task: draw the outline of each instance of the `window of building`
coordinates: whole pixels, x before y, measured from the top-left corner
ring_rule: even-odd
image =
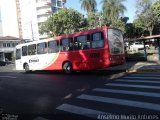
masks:
[[[22,56],[27,56],[27,46],[23,46],[22,49]]]
[[[90,35],[82,35],[84,36],[79,36],[75,38],[74,45],[74,49],[77,50],[85,50],[90,48]]]
[[[52,7],[52,11],[53,13],[57,12],[57,8],[56,7]]]
[[[104,47],[104,37],[102,32],[96,32],[98,33],[94,33],[92,34],[91,47],[94,48],[100,48]]]
[[[48,53],[55,53],[59,51],[58,42],[59,41],[49,41],[48,44]]]
[[[16,60],[21,59],[21,49],[16,49]]]
[[[7,47],[11,47],[11,44],[9,43],[7,43]]]
[[[37,54],[46,54],[47,52],[47,44],[48,43],[45,42],[37,44]]]
[[[57,1],[57,5],[58,7],[62,7],[62,1]]]
[[[52,0],[52,5],[55,6],[56,6],[56,0]]]
[[[60,43],[61,49],[61,51],[72,51],[73,49],[73,39],[71,38],[65,38],[61,40],[61,45]]]
[[[49,2],[49,0],[36,0],[37,4],[39,2]]]
[[[5,43],[3,43],[3,47],[7,47],[7,44]]]
[[[28,55],[35,55],[36,53],[36,44],[32,44],[34,45],[29,45],[28,48]]]

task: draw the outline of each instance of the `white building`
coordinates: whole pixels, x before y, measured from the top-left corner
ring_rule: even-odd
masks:
[[[22,38],[25,39],[35,40],[44,39],[48,37],[46,36],[40,36],[39,33],[39,28],[40,24],[47,20],[48,17],[59,9],[63,8],[66,1],[64,0],[16,0],[17,11],[19,27],[19,32]]]
[[[5,61],[6,57],[9,61],[11,61],[15,58],[13,58],[14,56],[15,46],[19,43],[20,43],[21,40],[18,38],[10,36],[5,36],[7,37],[0,37],[0,61]]]
[[[0,0],[0,36],[10,36],[19,37],[18,27],[17,16],[16,7],[15,0]]]

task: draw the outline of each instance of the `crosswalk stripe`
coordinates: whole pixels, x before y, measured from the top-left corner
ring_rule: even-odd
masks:
[[[112,83],[108,83],[104,85],[109,86],[113,86],[122,87],[126,87],[139,88],[143,88],[156,89],[160,89],[160,86],[156,86],[142,85],[134,85],[126,84]]]
[[[92,90],[95,91],[104,92],[117,93],[123,94],[134,95],[138,95],[152,97],[160,97],[160,93],[144,92],[136,91],[130,91],[126,90],[128,91],[122,90],[118,90],[110,89],[96,88]]]
[[[115,104],[122,105],[126,106],[135,107],[146,109],[160,111],[160,105],[158,104],[149,103],[136,101],[126,100],[113,98],[105,97],[96,96],[81,94],[83,95],[81,95],[76,98],[88,100],[101,102]]]
[[[119,79],[115,81],[126,82],[133,82],[146,83],[155,83],[159,84],[160,82],[160,81],[154,81],[150,80],[152,81],[148,80],[129,80],[123,79]]]
[[[33,120],[49,120],[47,119],[42,117],[38,117]]]
[[[84,116],[88,117],[97,118],[97,116],[101,114],[102,115],[103,114],[108,115],[106,114],[110,115],[110,113],[108,113],[96,110],[86,108],[73,105],[67,104],[63,104],[61,105],[55,109],[62,110],[63,111],[72,113]]]
[[[128,75],[131,76],[136,76],[141,77],[139,76],[143,77],[141,76],[148,77],[146,76],[150,77],[151,76],[156,77],[160,77],[160,75],[154,74],[156,75],[152,74],[139,74],[135,73],[133,74]]]
[[[145,74],[143,75],[147,74],[156,75],[160,73],[158,72],[137,72],[135,73],[130,73],[133,74]]]
[[[160,78],[154,77],[136,77],[132,76],[130,77],[125,77],[123,78],[132,79],[155,79],[160,80]]]

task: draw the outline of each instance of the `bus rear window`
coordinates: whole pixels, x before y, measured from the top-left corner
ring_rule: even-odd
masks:
[[[123,36],[121,31],[116,29],[108,29],[108,40],[110,52],[110,54],[123,54],[124,53],[124,49]]]
[[[104,47],[104,37],[102,32],[96,32],[98,33],[93,33],[92,35],[92,39],[91,44],[92,48],[100,48]]]

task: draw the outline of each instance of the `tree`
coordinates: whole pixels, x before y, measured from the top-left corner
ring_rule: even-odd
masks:
[[[138,38],[142,36],[144,36],[145,31],[144,28],[142,21],[139,19],[135,19],[133,22],[133,26],[135,37]]]
[[[143,31],[148,31],[149,33],[150,36],[151,34],[152,36],[154,27],[158,20],[153,11],[152,6],[153,2],[152,4],[152,0],[138,0],[137,5],[137,10],[138,8],[137,13],[137,18],[140,24],[141,24],[141,29],[142,27]]]
[[[122,2],[126,1],[124,0],[102,0],[101,2],[102,6],[103,14],[104,12],[104,17],[107,18],[109,24],[110,23],[111,24],[115,22],[115,20],[119,19],[122,14],[123,16],[123,14],[126,9],[126,8],[123,4]]]
[[[136,1],[137,5],[136,3],[137,12],[136,10],[137,15],[145,13],[147,11],[149,10],[147,9],[150,9],[152,5],[152,1],[154,0],[138,0]]]
[[[154,14],[158,17],[160,17],[160,0],[159,0],[155,2],[152,7]]]
[[[98,9],[96,9],[97,5],[96,0],[80,0],[81,4],[81,9],[85,9],[83,10],[87,11],[88,14],[92,12],[94,12]]]
[[[54,14],[50,17],[49,17],[47,21],[43,23],[40,27],[40,34],[46,34],[50,36],[50,37],[57,36],[63,34],[67,34],[72,33],[77,31],[81,31],[79,30],[84,29],[84,25],[83,27],[84,21],[85,20],[83,16],[83,15],[76,11],[72,9],[62,9],[60,10],[56,13]]]
[[[88,20],[87,18],[88,22],[89,27],[88,25],[89,29],[97,28],[95,27],[101,27],[105,25],[102,13],[101,12],[97,12],[93,13],[93,12],[89,14],[88,15]]]

